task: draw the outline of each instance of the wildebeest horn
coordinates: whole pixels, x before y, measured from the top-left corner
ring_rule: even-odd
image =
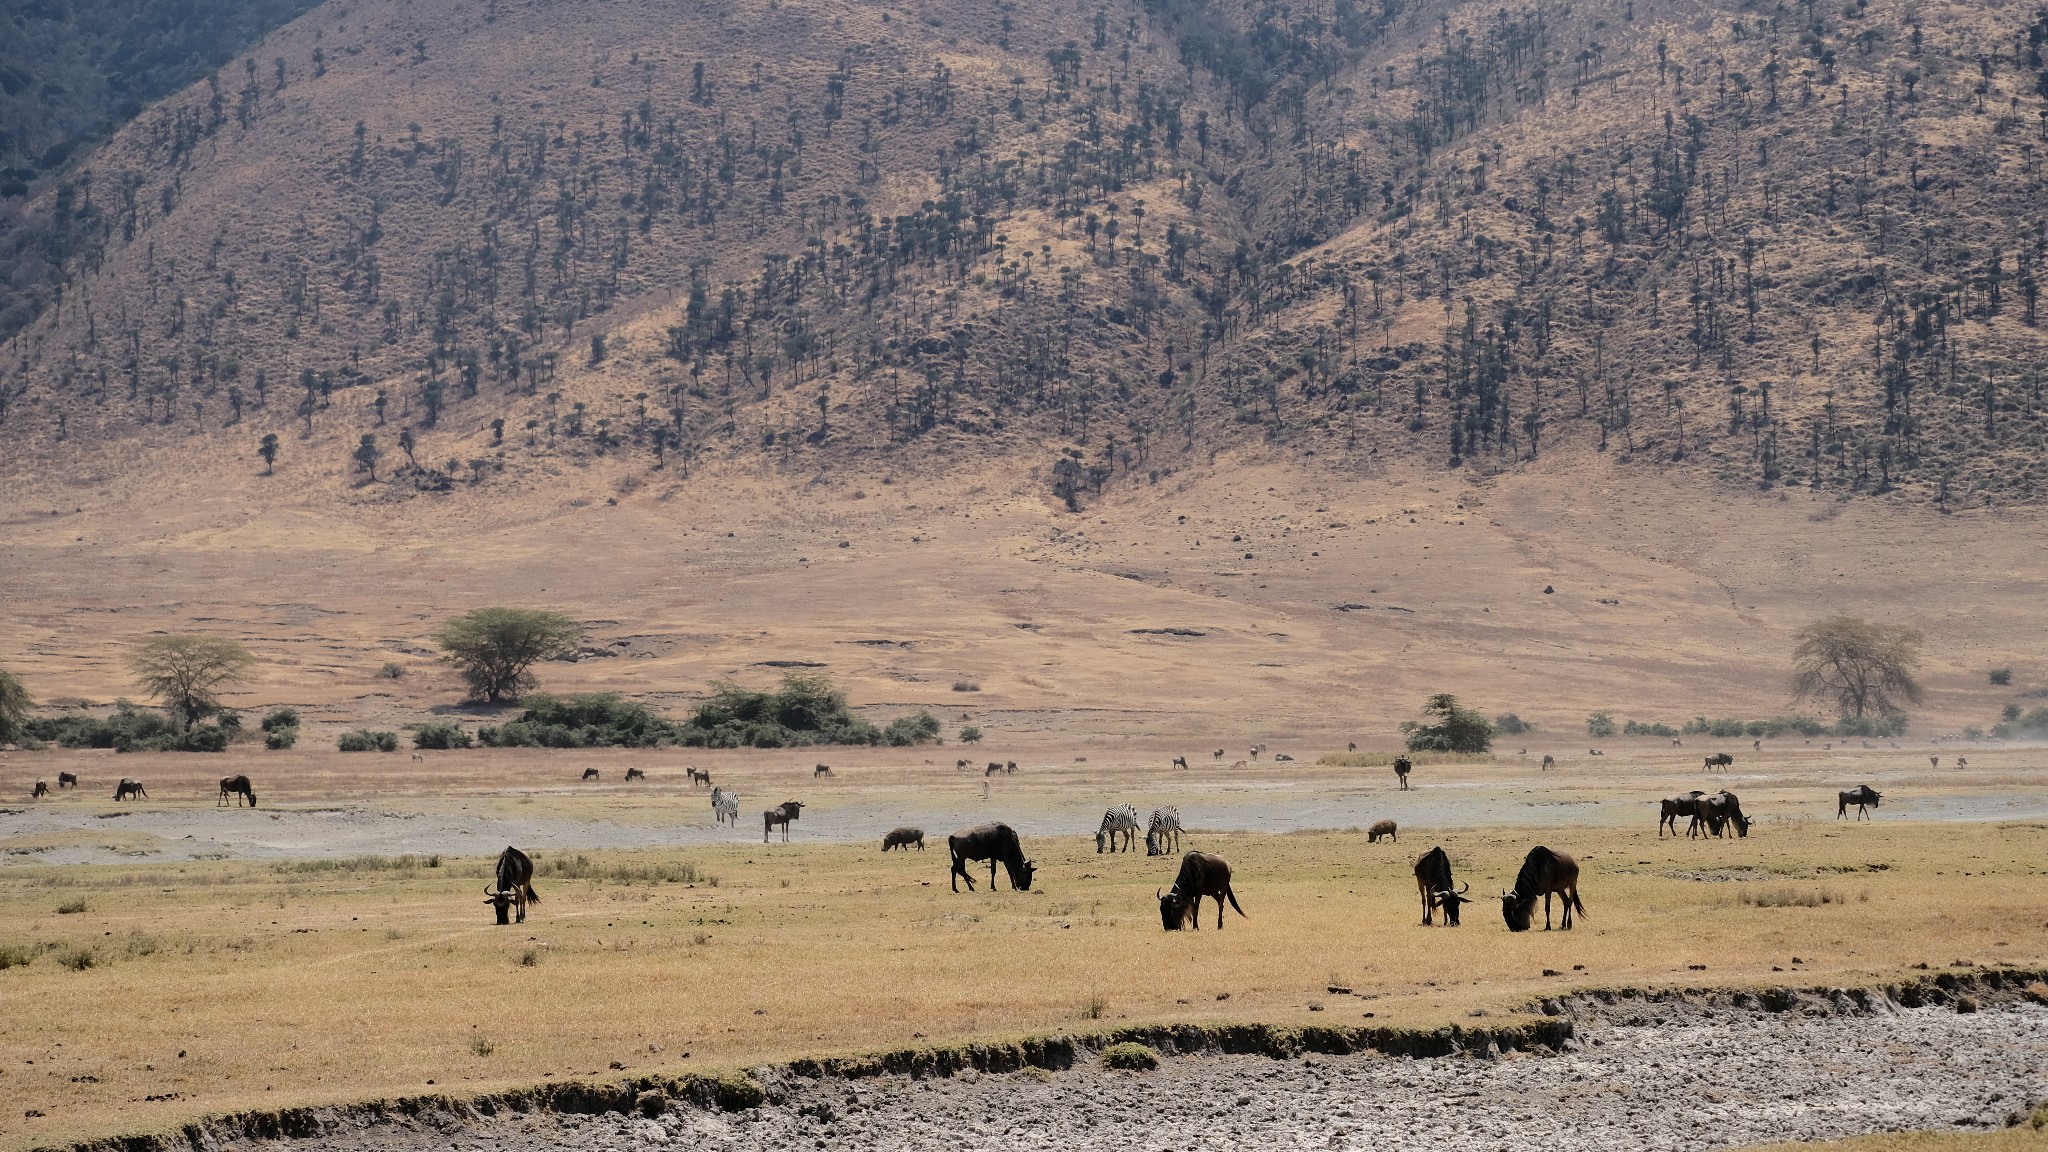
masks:
[[[1155,899],[1163,899],[1163,889],[1155,889]]]
[[[1457,891],[1457,894],[1461,895],[1465,892],[1469,891],[1470,885],[1468,880],[1462,888]]]
[[[494,898],[499,894],[498,890],[492,885],[488,885],[483,889],[485,894]]]

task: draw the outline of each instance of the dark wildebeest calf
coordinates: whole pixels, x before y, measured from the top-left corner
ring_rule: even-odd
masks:
[[[990,886],[994,890],[996,865],[999,861],[1006,868],[1013,890],[1029,890],[1035,871],[1035,863],[1023,856],[1017,834],[1007,824],[991,823],[959,831],[949,836],[948,841],[952,862],[951,875],[953,891],[957,892],[958,880],[965,879],[971,892],[976,889],[966,869],[968,861],[988,860],[990,865]]]
[[[919,851],[924,851],[924,835],[921,829],[906,827],[899,827],[886,834],[882,843],[882,851],[886,852],[893,848],[899,848],[906,851],[914,844]]]
[[[584,770],[581,779],[585,781],[600,779],[600,772],[598,768],[594,767],[589,767]]]
[[[625,779],[629,781],[646,778],[643,770],[636,766],[631,766],[626,770]]]
[[[1460,926],[1460,908],[1462,903],[1471,902],[1463,893],[1470,890],[1468,882],[1463,889],[1455,889],[1448,854],[1439,846],[1417,857],[1413,870],[1424,909],[1422,925],[1431,925],[1433,912],[1439,907],[1443,910],[1445,926]]]
[[[77,775],[71,772],[60,771],[58,775],[58,787],[60,791],[67,787],[77,787],[79,782]]]
[[[1200,904],[1203,897],[1213,897],[1217,905],[1219,931],[1222,927],[1225,900],[1242,917],[1247,918],[1238,903],[1231,885],[1231,869],[1223,858],[1210,852],[1190,851],[1183,856],[1179,872],[1173,886],[1158,895],[1163,926],[1168,931],[1199,928]]]
[[[238,807],[245,801],[252,808],[256,806],[256,796],[249,778],[246,774],[220,778],[218,806],[224,805],[230,796],[234,796]]]
[[[45,797],[50,794],[50,789],[46,781],[40,779],[36,781],[32,791],[32,799],[37,799]]]
[[[147,797],[147,793],[140,781],[130,778],[124,778],[119,781],[114,798],[116,802],[129,798],[143,799]]]
[[[1397,777],[1400,790],[1409,790],[1408,776],[1412,768],[1412,762],[1409,757],[1402,755],[1396,757],[1392,765]]]
[[[487,903],[495,908],[497,925],[505,925],[512,922],[510,914],[516,906],[517,922],[524,923],[528,903],[539,903],[539,898],[531,883],[533,872],[533,862],[527,855],[513,847],[508,846],[501,854],[496,863],[494,884],[486,887]]]
[[[1868,819],[1866,807],[1874,808],[1880,805],[1881,793],[1867,785],[1859,785],[1852,789],[1838,793],[1838,819],[1845,815],[1848,807],[1854,804],[1857,808],[1857,818]]]
[[[814,766],[814,779],[821,777],[830,777],[834,774],[832,768],[828,765],[820,763]]]
[[[775,808],[764,811],[764,843],[769,842],[769,834],[771,829],[779,825],[783,829],[784,841],[788,842],[791,823],[798,819],[803,805],[800,801],[789,800]]]
[[[1543,898],[1546,915],[1546,930],[1551,930],[1550,907],[1552,894],[1559,895],[1563,904],[1562,929],[1571,930],[1574,909],[1582,916],[1585,911],[1577,893],[1578,866],[1572,856],[1537,845],[1527,855],[1512,891],[1502,893],[1504,919],[1512,932],[1529,930],[1535,901],[1539,895]]]

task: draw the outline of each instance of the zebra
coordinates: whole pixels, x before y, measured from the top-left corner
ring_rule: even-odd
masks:
[[[730,823],[737,827],[737,816],[740,797],[737,791],[718,786],[713,788],[711,802],[715,823]]]
[[[1177,807],[1166,805],[1155,809],[1151,814],[1146,832],[1147,856],[1156,856],[1179,851],[1182,826]]]
[[[1128,804],[1111,808],[1106,811],[1096,837],[1098,853],[1133,849],[1139,825],[1136,809]],[[1124,837],[1122,850],[1117,847],[1117,837],[1120,833]]]

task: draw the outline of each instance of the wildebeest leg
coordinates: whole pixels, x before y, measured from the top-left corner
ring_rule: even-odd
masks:
[[[970,892],[976,891],[971,876],[965,868],[966,858],[956,853],[953,857],[951,890],[957,894],[959,880],[965,879],[969,886]]]
[[[1552,930],[1551,915],[1551,893],[1546,891],[1544,895],[1546,918],[1546,931]]]

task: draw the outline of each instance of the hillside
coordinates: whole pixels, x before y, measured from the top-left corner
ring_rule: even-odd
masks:
[[[2038,498],[2048,477],[2039,420],[2045,343],[2037,326],[2048,12],[1973,4],[1887,3],[1775,10],[1706,4],[1237,6],[1188,0],[1117,6],[737,2],[671,14],[622,5],[383,1],[313,9],[249,53],[286,62],[282,80],[194,87],[148,111],[46,194],[72,270],[63,298],[13,341],[0,426],[15,483],[152,481],[230,455],[254,463],[258,437],[277,433],[294,478],[345,502],[512,492],[511,478],[588,467],[619,483],[717,458],[805,469],[879,456],[908,465],[991,458],[1074,507],[1236,447],[1371,467],[1390,457],[1487,476],[1552,453],[1608,452],[1704,486],[1778,484],[1941,504]],[[377,484],[353,454],[374,436]]]

